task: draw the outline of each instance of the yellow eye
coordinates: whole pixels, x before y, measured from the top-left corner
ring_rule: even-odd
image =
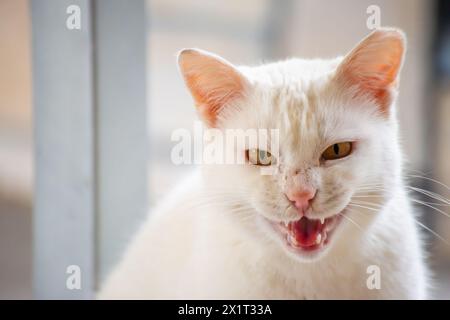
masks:
[[[352,149],[352,142],[339,142],[341,143],[337,143],[330,146],[323,152],[322,157],[323,160],[334,160],[346,157],[347,156],[351,153]]]
[[[263,166],[267,166],[271,165],[275,163],[275,157],[268,151],[256,149],[248,149],[250,150],[246,150],[246,156],[249,162],[254,165]]]

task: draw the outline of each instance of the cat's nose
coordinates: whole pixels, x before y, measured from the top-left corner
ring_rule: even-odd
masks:
[[[298,209],[299,213],[303,216],[310,205],[312,200],[314,199],[316,193],[316,189],[312,188],[305,188],[303,189],[290,191],[286,193],[286,196],[293,206]]]

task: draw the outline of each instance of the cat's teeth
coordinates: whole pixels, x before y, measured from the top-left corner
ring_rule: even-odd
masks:
[[[323,218],[320,218],[321,224],[324,224],[325,218],[321,217]]]
[[[295,237],[291,235],[289,235],[289,241],[292,245],[297,246],[298,246],[298,243]]]
[[[319,233],[316,238],[316,243],[318,246],[321,242],[321,239],[322,237],[320,233]]]

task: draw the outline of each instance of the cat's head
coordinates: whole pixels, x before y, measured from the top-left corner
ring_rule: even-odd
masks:
[[[383,28],[373,32],[344,57],[330,60],[305,60],[295,59],[254,67],[236,67],[218,56],[196,49],[184,49],[179,56],[180,69],[195,101],[199,115],[207,127],[223,131],[229,129],[276,129],[278,134],[278,150],[270,150],[270,143],[265,147],[252,145],[225,147],[225,153],[235,153],[246,157],[245,164],[204,165],[205,175],[211,200],[228,207],[227,211],[251,233],[268,235],[264,241],[279,245],[290,255],[301,260],[312,260],[321,257],[332,248],[340,245],[351,250],[352,241],[360,241],[372,221],[377,218],[379,208],[386,203],[399,180],[400,161],[394,105],[397,93],[399,72],[403,63],[405,40],[403,33],[397,30]],[[270,174],[261,173],[263,168],[273,168]],[[224,142],[218,138],[209,144]]]

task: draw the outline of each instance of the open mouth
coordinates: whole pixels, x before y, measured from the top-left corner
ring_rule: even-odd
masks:
[[[303,217],[298,220],[286,223],[284,222],[270,222],[286,243],[287,247],[299,253],[310,253],[321,250],[323,248],[329,243],[334,232],[342,217],[342,213],[326,218],[318,219],[314,219]]]

